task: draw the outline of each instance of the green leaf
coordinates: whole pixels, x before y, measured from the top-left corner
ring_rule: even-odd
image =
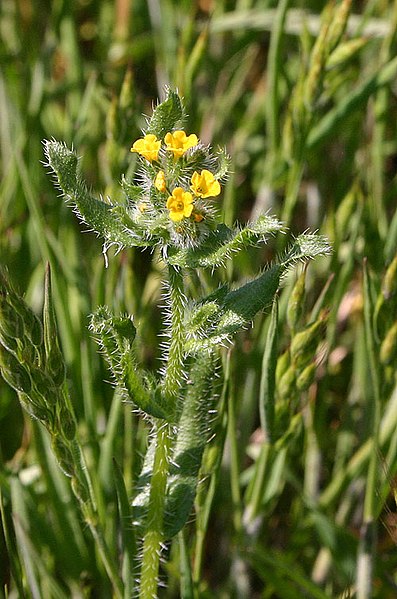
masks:
[[[65,144],[53,140],[44,142],[44,149],[48,164],[55,174],[59,185],[67,200],[73,202],[75,211],[81,220],[92,228],[96,233],[105,238],[108,245],[115,244],[121,247],[145,246],[149,245],[145,231],[138,226],[129,216],[125,207],[113,205],[93,197],[88,191],[86,186],[81,180],[77,170],[78,160],[76,154],[68,149]]]
[[[259,398],[259,408],[261,425],[266,434],[268,442],[272,442],[274,434],[275,404],[275,377],[277,362],[277,345],[278,337],[277,333],[278,323],[278,303],[276,298],[273,304],[272,312],[266,339],[264,354],[263,353],[261,376]]]
[[[270,305],[279,286],[281,278],[286,269],[301,261],[306,261],[319,255],[327,255],[330,251],[330,246],[326,238],[315,234],[303,234],[294,240],[287,252],[282,256],[280,262],[265,270],[263,274],[238,288],[230,291],[223,287],[200,302],[193,305],[186,314],[185,323],[187,334],[187,340],[185,346],[186,353],[194,353],[229,341],[232,336],[251,322],[257,313]],[[240,240],[244,238],[251,242],[260,229],[262,234],[269,224],[266,220],[258,219],[257,228],[249,226],[240,232],[241,236]],[[230,230],[223,226],[221,230],[226,239],[230,234]],[[273,221],[275,227],[279,225],[278,221]],[[236,239],[237,235],[231,240],[231,244]],[[186,255],[189,250],[183,251]]]
[[[276,218],[265,215],[259,217],[256,221],[249,223],[242,229],[237,228],[233,230],[223,224],[219,224],[216,229],[209,234],[198,247],[186,248],[176,251],[170,252],[168,256],[168,261],[172,264],[187,268],[206,268],[210,267],[214,268],[223,264],[235,253],[246,247],[266,242],[268,236],[282,230],[282,224]]]
[[[159,104],[154,110],[151,118],[150,118],[146,132],[148,134],[154,134],[157,138],[161,139],[165,136],[167,132],[182,128],[184,116],[184,109],[179,95],[171,90],[168,90],[166,100]]]
[[[192,509],[197,487],[203,452],[211,433],[210,423],[213,416],[211,409],[213,405],[212,394],[215,366],[215,359],[212,352],[202,352],[194,361],[189,373],[189,382],[186,388],[186,394],[181,403],[182,409],[179,421],[175,445],[170,463],[170,471],[167,484],[164,519],[164,533],[166,538],[170,539],[180,531],[186,522]],[[145,521],[150,495],[150,482],[152,477],[156,440],[149,445],[137,486],[139,491],[133,501],[133,514],[135,525],[142,526]]]
[[[332,249],[327,238],[323,235],[303,233],[295,239],[287,250],[280,258],[280,261],[283,271],[295,265],[299,262],[305,262],[318,256],[328,256],[332,251]]]
[[[213,353],[203,352],[195,358],[190,371],[186,394],[183,400],[183,406],[178,428],[178,433],[170,469],[169,479],[167,485],[166,509],[164,523],[164,531],[167,538],[171,538],[180,531],[186,522],[192,510],[204,450],[211,432],[210,422],[213,417],[211,410],[213,406],[213,384],[215,368],[215,359]]]
[[[185,352],[192,353],[200,351],[204,348],[209,348],[229,341],[232,336],[251,322],[257,313],[270,305],[279,285],[282,269],[281,265],[275,265],[253,280],[232,291],[228,291],[224,288],[218,289],[218,298],[215,293],[208,296],[207,300],[193,307],[191,313],[187,314],[186,323],[193,322],[193,330],[187,323],[188,337],[185,346]]]
[[[133,345],[136,333],[131,317],[127,316],[115,317],[107,306],[100,306],[91,316],[90,329],[94,334],[107,361],[116,382],[121,391],[140,409],[147,414],[159,418],[166,418],[168,414],[162,395],[157,391],[156,386],[149,373],[139,366],[136,359]]]

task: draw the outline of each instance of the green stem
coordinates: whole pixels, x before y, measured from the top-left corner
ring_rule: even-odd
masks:
[[[152,599],[157,596],[158,577],[160,558],[162,547],[164,542],[163,523],[166,489],[169,467],[169,453],[172,437],[169,424],[159,423],[157,430],[157,441],[151,481],[151,485],[147,518],[147,526],[143,544],[143,550],[139,599]]]
[[[176,399],[179,392],[182,380],[183,364],[183,352],[184,342],[183,321],[185,306],[185,299],[183,277],[181,270],[170,265],[168,266],[169,280],[169,300],[171,316],[170,323],[170,330],[171,336],[164,382],[163,387],[163,392],[168,401],[175,406]]]
[[[202,578],[202,572],[205,553],[205,544],[212,505],[214,500],[215,492],[218,487],[221,475],[221,464],[227,432],[228,423],[227,400],[230,390],[230,352],[228,352],[223,365],[224,381],[218,409],[219,416],[218,425],[216,432],[214,449],[216,453],[211,462],[211,468],[206,467],[205,459],[202,469],[203,479],[207,473],[211,472],[208,488],[205,484],[199,485],[196,498],[196,512],[197,516],[196,525],[196,537],[194,553],[194,561],[192,574],[194,589],[194,595],[195,599],[199,599],[200,595],[200,582]]]
[[[113,555],[106,542],[101,524],[99,523],[95,497],[91,481],[82,450],[78,443],[75,439],[71,444],[71,449],[73,457],[76,480],[73,490],[80,503],[81,508],[85,521],[88,525],[95,541],[106,571],[113,586],[114,596],[117,599],[122,599],[123,595],[123,584],[118,572],[118,568]]]
[[[157,593],[160,557],[164,538],[163,524],[167,482],[169,471],[169,455],[174,436],[168,423],[159,423],[157,427],[156,447],[151,482],[146,530],[143,543],[140,590],[139,599],[153,599]],[[183,348],[184,344],[183,321],[185,301],[183,275],[179,269],[169,265],[169,295],[168,299],[170,314],[170,341],[163,387],[164,396],[174,409],[183,377]]]
[[[367,477],[363,513],[363,521],[360,533],[360,539],[358,551],[356,584],[358,599],[369,599],[373,593],[373,580],[374,558],[377,531],[376,512],[377,489],[379,482],[379,460],[381,405],[381,385],[377,359],[378,351],[375,341],[372,316],[374,312],[371,289],[371,284],[366,261],[365,260],[363,281],[364,291],[364,318],[366,347],[372,384],[372,392],[369,396],[369,406],[373,411],[368,414],[371,419],[373,450],[369,459],[369,464]]]
[[[279,88],[280,74],[283,68],[281,54],[286,14],[291,0],[281,0],[278,5],[274,24],[272,31],[270,42],[267,67],[268,67],[268,87],[269,91],[267,97],[266,110],[267,108],[267,120],[269,135],[270,155],[274,166],[275,157],[279,148],[280,134],[280,114],[279,116],[280,105]]]
[[[299,155],[295,160],[291,166],[289,173],[281,221],[288,225],[291,223],[293,212],[297,202],[301,182],[304,168],[304,161]]]
[[[107,573],[112,584],[115,599],[123,599],[124,595],[123,588],[123,584],[118,573],[116,564],[114,562],[114,557],[109,550],[109,548],[104,538],[101,527],[95,522],[95,517],[89,509],[89,513],[85,512],[85,519],[89,526],[92,535],[95,540],[98,550]]]

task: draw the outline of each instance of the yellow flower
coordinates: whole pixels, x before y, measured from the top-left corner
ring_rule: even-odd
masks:
[[[191,193],[184,191],[182,187],[178,187],[173,190],[172,195],[173,196],[169,196],[166,205],[169,211],[169,216],[172,221],[176,222],[180,221],[185,217],[189,217],[193,210],[193,197]]]
[[[158,191],[163,192],[167,191],[166,190],[166,182],[165,175],[164,171],[160,170],[157,175],[154,182],[154,185]]]
[[[185,131],[176,131],[172,133],[167,133],[164,139],[167,146],[167,150],[172,151],[175,157],[180,157],[190,148],[198,144],[198,139],[196,135],[192,134],[187,137]]]
[[[220,194],[221,188],[219,183],[211,172],[205,169],[199,174],[196,170],[193,174],[191,180],[192,183],[191,188],[195,195],[203,198],[212,197],[216,196]]]
[[[136,141],[131,148],[131,152],[136,152],[145,158],[149,161],[157,160],[158,156],[158,152],[161,146],[161,141],[157,139],[155,135],[151,134],[147,134],[144,138],[141,138]]]

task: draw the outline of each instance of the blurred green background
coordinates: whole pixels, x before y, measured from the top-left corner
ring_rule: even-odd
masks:
[[[397,268],[393,263],[397,246],[396,186],[397,144],[397,3],[390,1],[346,2],[253,1],[89,0],[2,0],[0,7],[0,140],[1,162],[0,203],[0,258],[17,290],[38,313],[42,308],[45,261],[52,265],[56,313],[80,435],[92,467],[97,469],[108,516],[110,544],[118,551],[116,505],[110,462],[113,454],[122,467],[128,491],[137,475],[146,438],[145,425],[113,395],[105,365],[87,331],[88,315],[101,303],[133,314],[141,329],[143,361],[157,369],[161,267],[148,251],[109,252],[109,265],[106,269],[100,240],[82,228],[68,206],[60,200],[43,163],[42,140],[54,137],[73,146],[81,157],[81,170],[94,192],[118,200],[121,175],[135,172],[136,156],[128,151],[167,85],[180,91],[188,113],[186,132],[195,132],[203,142],[226,147],[231,157],[231,173],[222,197],[222,217],[228,225],[268,211],[282,219],[295,235],[309,228],[327,235],[334,249],[332,257],[311,264],[306,273],[305,308],[293,328],[287,320],[287,302],[298,275],[287,278],[280,296],[279,355],[283,356],[295,334],[327,309],[327,325],[312,354],[316,374],[301,394],[278,383],[280,443],[266,458],[258,413],[262,361],[268,325],[265,315],[257,318],[254,329],[241,334],[230,357],[226,406],[217,428],[223,455],[207,473],[214,495],[204,545],[199,597],[354,597],[359,571],[360,542],[371,451],[377,453],[373,514],[378,532],[373,559],[373,597],[395,598],[397,591],[396,513],[393,478],[397,470],[396,346]],[[1,588],[12,587],[11,596],[54,597],[110,597],[110,587],[92,541],[80,520],[65,478],[56,469],[43,431],[22,414],[16,394],[0,379],[0,483],[3,511],[3,534],[0,538]],[[260,250],[250,251],[213,278],[241,280],[254,274],[289,241],[286,234]],[[171,548],[165,597],[179,597],[178,551]],[[194,518],[187,533],[193,554],[195,530]],[[367,260],[368,278],[363,277],[363,260]]]

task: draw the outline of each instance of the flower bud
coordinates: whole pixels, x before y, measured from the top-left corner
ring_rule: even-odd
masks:
[[[136,329],[132,321],[132,318],[128,316],[121,316],[113,319],[113,324],[115,331],[120,338],[128,340],[131,344],[134,340],[136,335]]]

